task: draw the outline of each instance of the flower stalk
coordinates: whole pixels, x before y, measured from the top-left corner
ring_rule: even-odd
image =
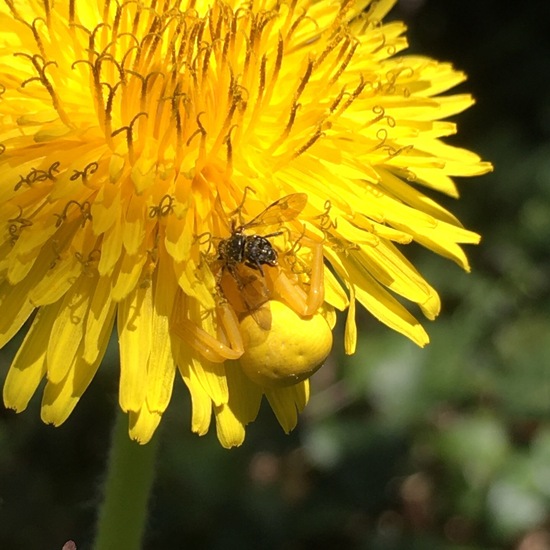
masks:
[[[145,530],[150,492],[155,479],[155,461],[158,448],[159,436],[153,437],[148,445],[140,445],[128,438],[127,429],[127,416],[118,411],[113,431],[106,478],[103,488],[103,500],[99,512],[94,550],[111,550],[115,548],[129,550],[141,550]]]

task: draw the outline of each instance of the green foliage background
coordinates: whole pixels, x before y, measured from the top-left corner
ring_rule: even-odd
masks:
[[[478,104],[458,118],[460,133],[452,142],[474,150],[496,165],[493,175],[460,182],[462,200],[441,199],[466,225],[484,235],[480,246],[470,248],[471,274],[419,248],[409,250],[420,269],[441,293],[445,309],[439,319],[427,327],[433,343],[422,351],[362,313],[359,318],[361,339],[356,356],[344,357],[340,341],[331,360],[314,378],[312,399],[295,432],[285,437],[267,406],[249,429],[245,446],[228,452],[219,448],[214,431],[201,439],[189,433],[189,399],[181,381],[177,382],[174,398],[159,434],[162,439],[157,482],[153,496],[145,549],[175,548],[287,550],[349,548],[380,550],[497,549],[550,550],[550,142],[550,2],[507,3],[496,0],[402,0],[391,16],[408,22],[411,51],[451,62],[470,76],[460,90],[474,93]],[[71,418],[59,429],[48,428],[39,421],[39,397],[22,416],[0,409],[0,549],[59,549],[71,538],[81,550],[90,547],[112,420],[117,403],[116,346],[112,346],[106,362]],[[14,342],[0,354],[0,376],[2,381],[18,342]]]

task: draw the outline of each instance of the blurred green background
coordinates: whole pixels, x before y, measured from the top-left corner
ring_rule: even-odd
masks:
[[[437,197],[469,227],[484,235],[481,246],[468,248],[473,273],[466,274],[449,262],[419,248],[407,249],[414,262],[441,293],[444,309],[436,323],[425,323],[433,343],[422,351],[362,312],[359,317],[361,339],[355,356],[344,357],[340,338],[330,362],[314,377],[311,401],[295,432],[285,437],[267,406],[262,409],[259,420],[249,427],[245,446],[227,452],[218,445],[214,429],[202,439],[190,433],[188,393],[178,378],[172,403],[159,431],[161,450],[145,548],[244,549],[260,548],[282,550],[350,548],[381,550],[493,549],[550,550],[550,1],[504,3],[499,0],[401,0],[390,16],[408,22],[411,51],[450,61],[470,77],[458,90],[473,92],[478,104],[459,117],[459,134],[451,143],[473,149],[496,166],[493,175],[460,181],[461,201]],[[0,549],[59,550],[68,539],[74,539],[80,550],[89,549],[117,397],[116,347],[112,346],[106,362],[70,419],[59,429],[44,426],[39,419],[39,395],[22,416],[0,409]],[[0,354],[0,382],[4,377],[18,342],[14,342]]]

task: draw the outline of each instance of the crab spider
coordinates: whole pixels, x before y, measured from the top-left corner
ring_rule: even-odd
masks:
[[[172,332],[208,360],[216,363],[238,359],[245,351],[240,325],[240,321],[248,315],[253,316],[261,328],[266,315],[270,316],[269,300],[278,300],[283,302],[300,316],[308,317],[316,313],[324,301],[324,277],[323,246],[321,242],[302,236],[299,243],[311,250],[311,261],[307,270],[300,273],[295,272],[294,265],[304,265],[303,260],[298,260],[294,252],[290,251],[283,255],[279,265],[265,267],[263,276],[255,276],[250,283],[251,287],[255,288],[256,304],[245,303],[242,294],[243,289],[236,285],[233,277],[222,278],[217,303],[214,313],[217,334],[214,336],[189,319],[184,317],[185,299],[179,296],[173,308],[171,328]],[[267,293],[263,292],[263,287],[267,288]],[[294,258],[294,264],[289,258]]]

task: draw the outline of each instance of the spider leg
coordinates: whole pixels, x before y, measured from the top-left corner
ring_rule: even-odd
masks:
[[[216,308],[218,319],[222,326],[225,334],[226,335],[232,350],[241,355],[244,353],[244,344],[240,330],[239,322],[236,313],[226,300],[225,302],[219,303]]]
[[[228,340],[231,345],[236,344],[235,350],[213,336],[189,319],[184,317],[185,304],[181,297],[177,297],[172,313],[170,329],[173,335],[179,338],[208,360],[216,363],[220,363],[229,359],[232,360],[238,359],[243,353],[243,346],[238,347],[239,342],[232,333]],[[226,311],[219,319],[223,321],[226,317]]]
[[[312,251],[311,269],[309,281],[309,289],[307,293],[295,280],[293,280],[287,275],[284,270],[280,269],[272,281],[273,286],[282,299],[298,314],[304,316],[309,316],[314,314],[324,302],[324,273],[323,250],[322,243],[314,242],[313,240],[303,238],[302,242],[304,246],[308,246]]]

